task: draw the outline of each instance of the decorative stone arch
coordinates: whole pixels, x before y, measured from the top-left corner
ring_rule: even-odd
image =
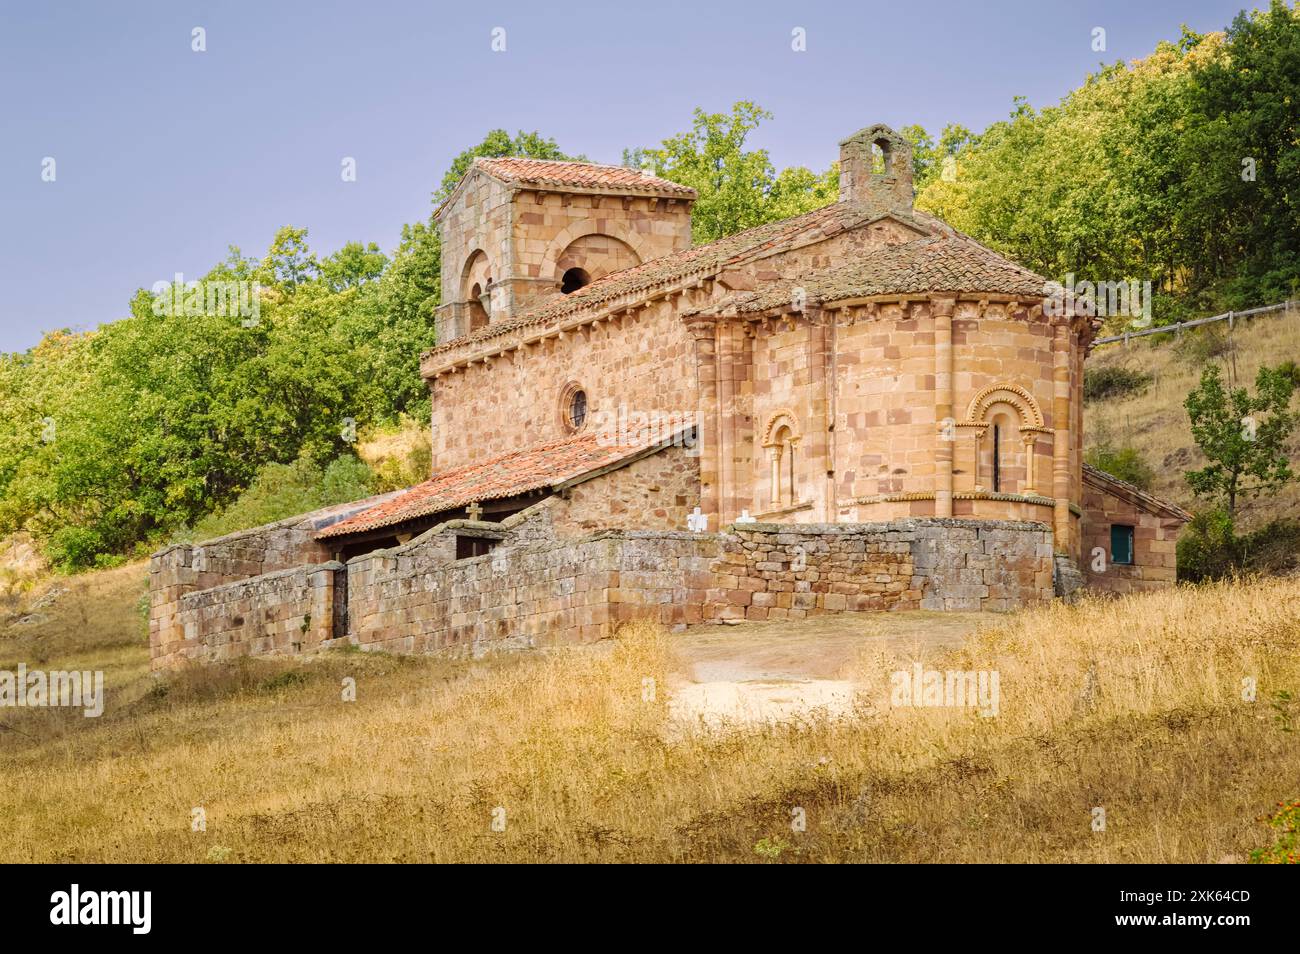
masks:
[[[763,430],[762,446],[767,449],[770,471],[770,501],[773,508],[796,505],[797,501],[797,474],[796,459],[797,449],[802,436],[796,416],[791,410],[783,408],[770,415]]]
[[[599,223],[594,219],[583,219],[571,223],[560,232],[550,244],[541,262],[539,274],[548,277],[554,275],[558,266],[559,259],[572,243],[581,238],[591,235],[606,236],[618,240],[630,248],[641,262],[646,262],[652,256],[641,238],[614,220],[603,220]]]
[[[984,423],[989,409],[995,403],[1006,403],[1014,407],[1020,415],[1022,429],[1044,429],[1044,419],[1040,408],[1030,392],[1016,385],[1008,384],[999,384],[985,388],[976,394],[969,404],[964,424],[971,425]]]
[[[1015,384],[1001,383],[984,388],[976,394],[969,404],[964,420],[959,423],[960,427],[974,429],[972,472],[975,476],[975,490],[980,493],[985,489],[981,483],[981,450],[986,433],[995,426],[990,416],[999,405],[1010,407],[1018,418],[1018,433],[1024,448],[1025,482],[1021,492],[1026,495],[1035,495],[1035,470],[1036,444],[1040,435],[1052,433],[1045,426],[1042,412],[1031,392]],[[999,491],[999,462],[996,457],[999,448],[995,445],[993,490]]]

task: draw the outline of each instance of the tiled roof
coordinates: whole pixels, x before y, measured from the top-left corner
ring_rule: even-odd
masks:
[[[909,242],[884,246],[844,264],[765,286],[759,290],[732,296],[727,303],[743,313],[761,311],[790,302],[796,288],[802,288],[808,302],[817,303],[884,295],[938,292],[1006,294],[1044,296],[1046,279],[1016,264],[960,233],[935,234]]]
[[[475,164],[496,178],[512,184],[536,184],[573,187],[624,190],[635,193],[648,193],[694,199],[697,195],[696,190],[649,174],[640,169],[583,162],[506,157],[502,158],[477,158]]]
[[[381,528],[467,506],[474,502],[512,497],[529,491],[555,487],[595,471],[626,463],[645,453],[652,453],[682,438],[681,430],[671,434],[647,431],[621,442],[612,441],[601,432],[591,430],[567,438],[522,449],[479,463],[449,470],[413,487],[393,498],[316,533],[316,539],[334,538]]]
[[[880,213],[854,203],[835,203],[807,213],[763,225],[661,257],[605,276],[568,295],[557,295],[522,315],[489,326],[426,351],[426,355],[461,347],[468,342],[486,340],[519,328],[541,323],[589,308],[597,308],[614,299],[643,292],[699,274],[714,274],[729,262],[766,251],[805,237],[830,236],[880,217]],[[921,231],[948,227],[936,219],[917,213],[912,224]]]
[[[1082,469],[1084,478],[1108,492],[1128,499],[1142,509],[1155,514],[1169,516],[1186,522],[1193,519],[1193,515],[1184,509],[1168,501],[1164,500],[1085,462]]]

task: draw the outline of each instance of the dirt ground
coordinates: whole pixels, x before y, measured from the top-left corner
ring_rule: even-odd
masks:
[[[905,613],[836,614],[802,620],[699,627],[674,637],[672,646],[680,668],[671,686],[671,709],[678,720],[720,729],[732,724],[785,721],[811,715],[847,715],[852,709],[857,688],[852,677],[855,661],[864,653],[883,652],[904,662],[960,645],[968,635],[998,618],[992,614],[916,611]]]

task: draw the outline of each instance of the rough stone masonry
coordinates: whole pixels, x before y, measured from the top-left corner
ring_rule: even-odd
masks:
[[[839,200],[817,210],[692,247],[693,190],[641,170],[589,163],[511,158],[477,159],[436,213],[442,249],[438,344],[421,355],[420,372],[431,397],[430,479],[402,491],[154,555],[150,643],[156,666],[253,654],[301,652],[340,643],[404,652],[467,651],[603,638],[624,620],[648,616],[673,626],[860,610],[1015,609],[1081,586],[1123,592],[1173,585],[1177,535],[1189,514],[1083,463],[1083,371],[1100,319],[1071,309],[1045,308],[1051,283],[914,207],[911,146],[904,137],[877,123],[841,141]]]

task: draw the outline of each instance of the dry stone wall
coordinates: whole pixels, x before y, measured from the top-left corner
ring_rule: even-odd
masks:
[[[1052,531],[1038,523],[921,519],[858,525],[743,524],[715,534],[654,530],[610,530],[574,539],[557,538],[551,521],[561,503],[551,499],[500,524],[461,520],[443,524],[404,546],[356,557],[346,565],[327,563],[278,572],[181,595],[176,613],[182,638],[153,644],[155,666],[316,649],[339,637],[367,649],[406,653],[446,652],[478,654],[490,650],[589,642],[610,636],[621,622],[647,618],[675,628],[698,623],[791,619],[832,612],[917,609],[1006,610],[1052,598]],[[486,555],[457,559],[457,537],[476,537],[494,546]]]

